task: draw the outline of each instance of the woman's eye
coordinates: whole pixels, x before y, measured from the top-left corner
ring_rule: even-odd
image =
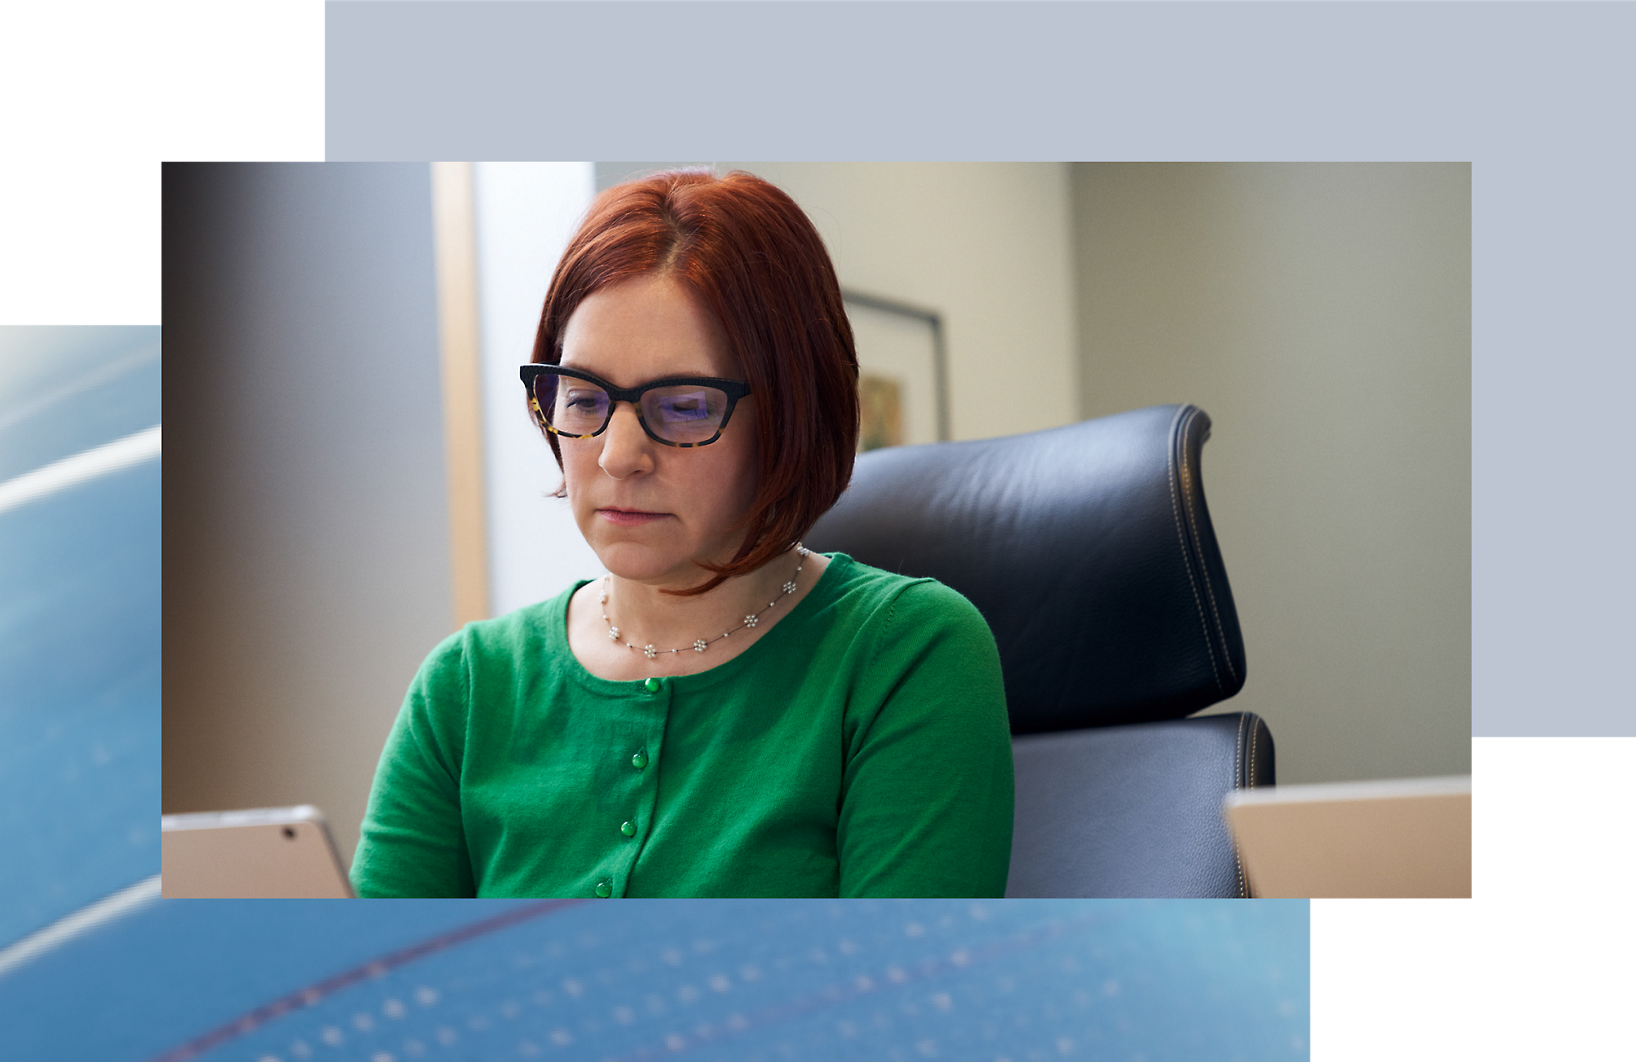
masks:
[[[692,395],[688,396],[668,396],[660,400],[660,410],[665,418],[671,420],[694,420],[709,416],[708,403],[703,395]]]

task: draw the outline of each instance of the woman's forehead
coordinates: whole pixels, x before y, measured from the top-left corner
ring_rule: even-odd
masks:
[[[671,277],[642,276],[605,287],[585,298],[571,315],[563,331],[562,364],[595,373],[618,386],[633,386],[657,378],[676,375],[703,375],[736,379],[740,377],[718,325],[687,289]]]

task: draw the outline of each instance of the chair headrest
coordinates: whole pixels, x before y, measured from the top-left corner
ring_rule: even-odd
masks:
[[[933,577],[966,595],[987,619],[998,642],[1014,734],[1181,717],[1238,693],[1245,676],[1243,644],[1228,583],[1207,510],[1199,474],[1199,459],[1211,422],[1195,405],[1149,407],[1037,433],[998,439],[883,449],[858,456],[851,487],[804,539],[816,551],[841,551],[864,563],[907,575]]]

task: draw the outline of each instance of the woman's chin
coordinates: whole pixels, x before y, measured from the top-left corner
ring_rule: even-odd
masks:
[[[627,542],[593,544],[593,548],[605,569],[619,578],[642,582],[661,580],[679,575],[692,566],[687,557],[672,545],[668,548],[656,545]]]
[[[607,536],[599,536],[590,543],[600,562],[607,571],[621,579],[670,587],[691,587],[711,577],[711,573],[694,562],[698,553],[712,554],[703,550],[693,551],[684,544],[657,535],[653,541],[643,542],[628,539],[609,541]],[[723,563],[733,556],[733,548],[716,551]]]

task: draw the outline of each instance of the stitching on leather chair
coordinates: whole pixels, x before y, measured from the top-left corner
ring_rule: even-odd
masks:
[[[1215,634],[1220,639],[1223,652],[1224,663],[1230,675],[1237,680],[1236,670],[1233,666],[1231,654],[1227,648],[1224,627],[1221,621],[1207,569],[1201,576],[1211,608],[1211,614],[1215,621]],[[1192,491],[1184,488],[1182,495],[1187,511],[1188,520],[1193,532],[1194,542],[1203,542],[1198,530],[1196,514],[1192,505]],[[1183,439],[1203,411],[1194,406],[1183,429]],[[1182,471],[1185,478],[1188,470],[1184,465]]]
[[[1249,751],[1249,769],[1245,779],[1245,788],[1254,788],[1255,770],[1255,754],[1259,731],[1263,724],[1259,717],[1247,712],[1252,717],[1254,721],[1250,728]]]
[[[1244,776],[1239,772],[1244,743],[1244,729],[1249,713],[1240,713],[1240,721],[1237,738],[1235,742],[1235,760],[1233,786],[1235,790],[1247,787],[1240,784]],[[1240,898],[1249,898],[1247,881],[1243,868],[1238,846],[1229,839],[1233,849],[1237,879],[1238,890]],[[1253,770],[1253,747],[1252,749],[1252,766]]]
[[[1167,449],[1168,475],[1174,518],[1178,535],[1178,543],[1183,555],[1183,564],[1186,571],[1199,613],[1207,651],[1218,688],[1225,690],[1226,686],[1221,680],[1214,647],[1211,643],[1211,633],[1194,577],[1177,496],[1176,428],[1178,422],[1189,408],[1197,411],[1197,407],[1183,406],[1177,410],[1168,433],[1169,445]]]
[[[1243,733],[1245,718],[1245,713],[1240,713],[1240,720],[1237,737],[1235,744],[1235,758],[1233,780],[1233,789],[1242,788],[1241,781],[1243,777],[1241,770],[1241,762],[1243,742]]]

